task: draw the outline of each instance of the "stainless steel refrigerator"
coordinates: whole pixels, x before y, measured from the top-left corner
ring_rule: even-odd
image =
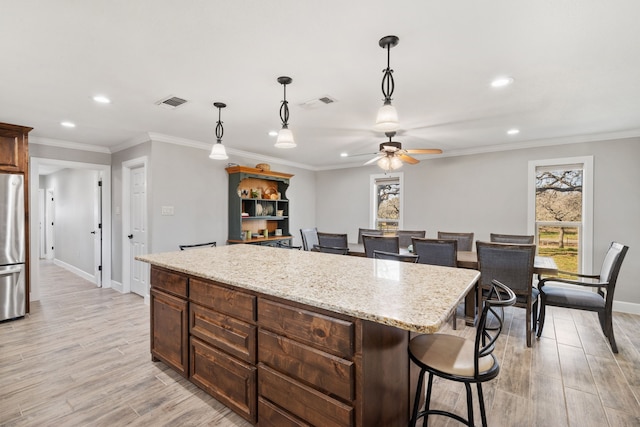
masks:
[[[25,316],[26,298],[25,263],[26,257],[24,197],[24,176],[19,174],[8,174],[0,173],[0,321]]]

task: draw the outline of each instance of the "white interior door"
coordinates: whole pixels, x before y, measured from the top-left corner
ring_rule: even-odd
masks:
[[[39,215],[38,219],[39,231],[40,236],[39,239],[40,243],[39,248],[39,258],[44,259],[46,255],[45,234],[45,191],[42,189],[38,189],[38,195],[39,205],[38,203]]]
[[[146,166],[138,166],[130,170],[130,222],[130,231],[128,237],[130,244],[130,279],[131,291],[146,298],[148,297],[148,268],[147,264],[136,260],[135,256],[147,254],[147,228],[146,183]]]

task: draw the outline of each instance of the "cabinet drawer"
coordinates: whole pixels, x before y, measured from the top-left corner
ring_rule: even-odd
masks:
[[[262,397],[281,407],[287,408],[288,412],[310,424],[318,426],[331,427],[354,426],[354,411],[352,407],[330,397],[290,378],[260,363],[258,367],[258,393]]]
[[[150,282],[151,286],[182,297],[187,297],[187,283],[188,281],[187,276],[159,269],[156,267],[152,267],[151,272],[151,278]]]
[[[190,367],[191,381],[202,388],[215,398],[255,425],[256,419],[257,395],[256,390],[256,368],[238,360],[210,346],[196,338],[191,337],[191,360]]]
[[[192,303],[190,306],[190,331],[192,335],[197,337],[209,344],[219,348],[230,354],[250,363],[255,363],[256,359],[256,326],[229,316]]]
[[[260,397],[259,396],[258,401],[259,427],[312,427],[311,425],[306,423],[274,405],[268,401]]]
[[[298,308],[259,298],[258,303],[258,325],[279,334],[319,348],[333,354],[343,357],[349,358],[353,355],[354,327],[353,323]]]
[[[293,378],[311,385],[318,389],[347,401],[352,401],[354,397],[354,363],[270,332],[260,329],[258,334],[259,346],[259,361]]]
[[[256,297],[249,294],[217,285],[212,282],[193,278],[191,277],[189,291],[190,300],[204,306],[209,307],[219,312],[231,315],[240,319],[251,322],[255,321],[255,305]]]

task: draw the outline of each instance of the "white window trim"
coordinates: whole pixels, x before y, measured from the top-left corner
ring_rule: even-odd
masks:
[[[579,164],[583,165],[583,209],[582,216],[583,220],[582,239],[582,254],[580,262],[583,274],[593,274],[593,194],[594,188],[593,184],[594,180],[593,175],[593,156],[584,156],[582,157],[574,157],[540,160],[533,160],[528,162],[528,234],[535,234],[535,202],[536,170],[540,167],[574,165]]]
[[[403,229],[404,205],[404,181],[403,183],[404,176],[402,172],[395,172],[397,173],[381,174],[374,174],[370,175],[370,211],[369,209],[370,214],[369,223],[371,228],[376,228],[376,213],[376,180],[381,179],[398,178],[400,189],[400,213],[398,221],[398,229]]]

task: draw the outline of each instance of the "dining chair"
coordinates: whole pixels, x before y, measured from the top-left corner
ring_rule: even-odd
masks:
[[[397,253],[374,250],[374,254],[373,258],[375,259],[392,260],[396,261],[413,263],[417,263],[419,259],[419,255],[409,254],[401,254]]]
[[[399,238],[396,236],[373,236],[364,234],[362,237],[365,253],[366,257],[373,258],[375,250],[394,253],[399,253]]]
[[[512,235],[502,234],[490,233],[490,242],[497,243],[520,244],[534,244],[534,235]]]
[[[302,246],[304,251],[310,251],[313,247],[313,246],[318,244],[317,228],[302,228],[300,229],[302,240]]]
[[[216,247],[216,242],[214,241],[212,242],[200,243],[196,244],[182,245],[178,245],[180,250],[185,250],[201,248],[208,247]]]
[[[326,253],[331,253],[344,255],[348,255],[348,241],[347,234],[327,233],[321,232],[317,232],[318,244],[313,245],[313,250]]]
[[[532,346],[532,335],[537,323],[537,314],[539,291],[532,284],[536,245],[525,244],[521,245],[515,244],[495,243],[476,241],[476,247],[478,262],[478,269],[481,273],[478,284],[477,301],[477,307],[481,307],[482,298],[490,289],[493,280],[497,280],[503,283],[507,283],[517,296],[515,306],[526,309],[526,343],[528,348]]]
[[[452,267],[456,267],[457,259],[457,246],[458,242],[456,240],[442,239],[414,238],[412,239],[413,253],[419,256],[419,263],[426,264]]]
[[[449,417],[469,426],[474,426],[472,384],[476,383],[480,412],[483,426],[487,426],[487,421],[482,388],[482,383],[496,378],[500,370],[499,362],[493,352],[504,324],[504,307],[514,305],[517,296],[511,289],[494,279],[490,284],[489,292],[485,301],[476,331],[475,339],[471,340],[460,336],[437,333],[433,334],[421,334],[410,340],[408,348],[410,359],[420,368],[410,426],[415,426],[419,417],[424,417],[424,423],[426,427],[429,415],[437,415]],[[467,406],[467,420],[454,413],[430,408],[434,375],[448,380],[465,383]],[[425,409],[419,413],[420,397],[423,391],[424,376],[427,371],[429,374],[425,399]]]
[[[540,311],[538,321],[537,337],[540,337],[544,326],[546,309],[547,305],[597,312],[600,325],[605,336],[608,340],[614,353],[619,353],[615,340],[612,322],[612,307],[617,278],[623,261],[629,248],[617,242],[612,242],[605,257],[599,275],[589,275],[560,271],[558,273],[576,278],[580,278],[588,280],[579,280],[560,277],[550,277],[544,278],[537,283],[540,291]],[[575,285],[570,288],[565,285]],[[592,291],[597,288],[597,292]]]
[[[467,233],[449,232],[444,232],[438,231],[437,235],[438,239],[452,239],[457,241],[457,250],[462,251],[473,251],[474,232]]]
[[[395,233],[399,238],[399,247],[406,248],[413,243],[411,241],[413,237],[419,238],[423,238],[427,235],[425,230],[399,230]]]
[[[413,238],[412,243],[413,253],[419,256],[418,263],[425,264],[453,267],[457,267],[457,249],[458,241],[453,239],[439,239]],[[453,329],[457,330],[457,310],[454,310],[451,316]]]
[[[384,230],[359,228],[358,234],[358,238],[357,242],[358,244],[362,244],[362,237],[364,234],[369,235],[373,235],[382,236],[384,232],[382,231]]]

